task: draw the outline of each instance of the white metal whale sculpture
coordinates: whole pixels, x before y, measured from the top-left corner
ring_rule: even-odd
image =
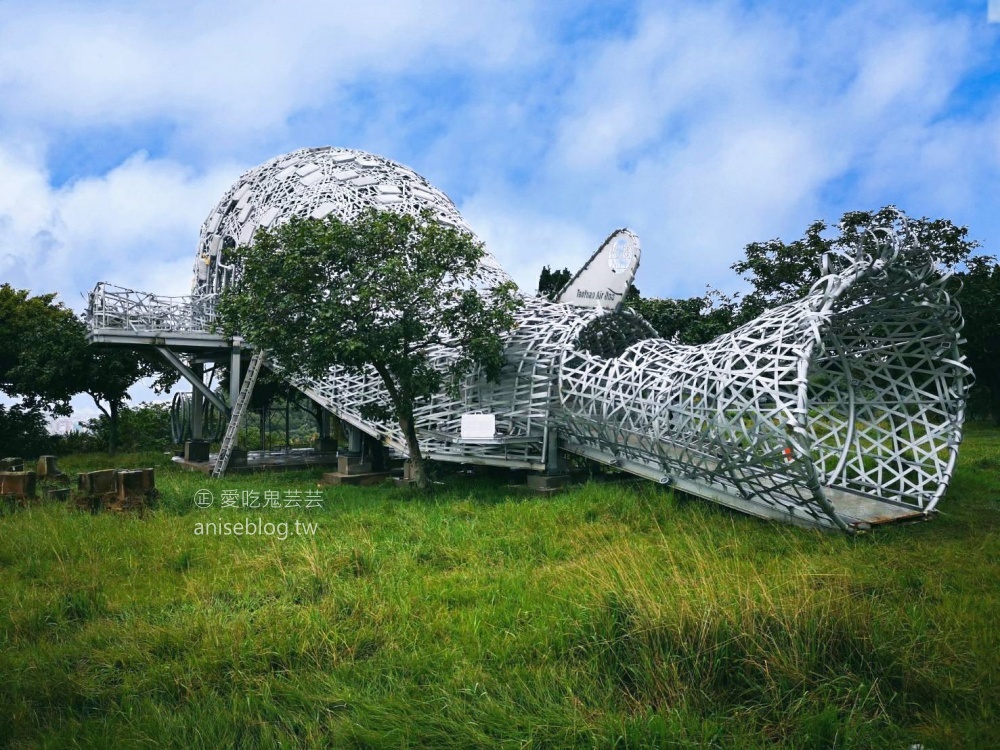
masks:
[[[969,372],[959,352],[961,313],[934,258],[917,244],[886,235],[873,253],[849,248],[824,260],[826,275],[804,296],[702,346],[685,346],[661,339],[641,317],[621,307],[621,300],[638,267],[641,251],[637,236],[625,229],[612,233],[555,302],[528,294],[506,341],[506,363],[499,382],[488,382],[473,371],[465,380],[457,398],[443,393],[419,405],[415,415],[423,449],[433,459],[541,470],[552,467],[558,450],[574,453],[756,515],[805,526],[854,530],[873,523],[930,514],[948,487],[960,442]],[[101,284],[91,293],[88,317],[92,341],[157,347],[181,369],[185,365],[173,351],[226,353],[239,342],[222,342],[215,332],[214,303],[234,272],[225,262],[225,248],[250,242],[256,229],[299,216],[321,218],[334,213],[347,221],[368,207],[413,213],[429,210],[436,219],[471,232],[452,202],[416,173],[384,158],[349,149],[303,149],[272,160],[242,175],[203,223],[190,298],[163,298]],[[364,420],[361,406],[387,397],[375,372],[356,373],[335,368],[324,378],[293,381],[302,392],[343,421],[405,454],[407,446],[397,425]],[[463,437],[462,418],[474,414],[492,415],[496,426],[493,435]],[[484,288],[510,278],[490,253],[485,254],[476,282]],[[443,364],[452,355],[443,347],[433,353]]]

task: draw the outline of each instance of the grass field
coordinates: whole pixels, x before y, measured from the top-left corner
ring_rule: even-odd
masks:
[[[5,512],[0,519],[0,747],[530,747],[909,748],[1000,748],[1000,432],[972,430],[963,446],[959,470],[934,522],[884,529],[856,538],[777,526],[670,493],[650,483],[591,483],[549,498],[522,494],[493,481],[452,478],[426,497],[398,488],[322,488],[323,508],[220,508],[221,490],[302,494],[318,489],[318,471],[211,480],[173,470],[162,455],[119,456],[118,467],[156,466],[160,506],[148,515],[85,514],[54,502]],[[289,524],[288,537],[196,535],[198,523],[247,519]],[[67,472],[112,466],[105,456],[62,459]],[[203,486],[216,493],[212,508],[197,508],[192,497]],[[291,534],[295,521],[318,524],[315,534]]]

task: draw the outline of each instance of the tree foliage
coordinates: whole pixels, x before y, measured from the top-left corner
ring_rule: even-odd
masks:
[[[554,302],[569,282],[572,276],[571,272],[566,268],[559,270],[552,271],[548,265],[542,268],[539,279],[538,286],[538,294]]]
[[[39,409],[18,404],[7,406],[0,404],[0,457],[14,456],[23,457],[33,457],[50,452],[53,441],[47,430],[45,414]]]
[[[122,405],[117,411],[116,425],[112,425],[110,416],[106,414],[94,419],[90,419],[85,425],[88,431],[86,434],[88,447],[92,450],[109,451],[113,449],[127,452],[161,450],[172,446],[170,423],[169,405],[164,403],[142,403],[135,406]]]
[[[114,453],[118,448],[118,433],[120,412],[130,398],[128,391],[137,381],[152,377],[154,392],[164,393],[177,381],[179,375],[152,354],[108,346],[89,345],[84,354],[80,385],[82,392],[90,396],[101,412],[109,420],[108,451]],[[169,442],[169,423],[165,423],[161,438]]]
[[[396,418],[405,436],[419,486],[428,483],[413,417],[415,403],[447,388],[456,388],[460,377],[478,365],[487,377],[497,378],[503,362],[503,333],[512,327],[518,301],[513,284],[503,284],[484,295],[470,285],[484,253],[482,246],[466,233],[434,222],[428,214],[420,218],[370,210],[349,223],[332,216],[322,221],[296,218],[272,230],[259,230],[252,245],[234,250],[235,280],[222,296],[220,311],[225,331],[242,335],[255,346],[264,348],[281,367],[292,374],[322,377],[335,365],[357,372],[371,366],[385,385],[392,408],[373,403],[366,408],[365,417],[382,420]],[[432,366],[431,348],[450,347],[457,355],[445,372]]]
[[[76,393],[77,369],[73,360],[80,333],[80,324],[71,310],[55,300],[56,294],[30,295],[30,291],[13,289],[8,283],[0,286],[0,389],[9,396],[19,398],[26,409],[65,415],[70,413],[69,399]]]
[[[849,247],[874,248],[876,243],[884,241],[886,233],[896,235],[901,241],[913,238],[947,266],[953,268],[966,262],[978,243],[967,238],[968,230],[944,219],[909,219],[893,205],[874,212],[857,211],[845,213],[837,227],[832,228],[822,221],[812,222],[801,239],[786,243],[779,239],[750,243],[745,248],[745,257],[731,267],[752,285],[752,290],[741,299],[737,323],[746,322],[773,308],[804,296],[822,275],[822,258],[825,253],[838,253]]]
[[[710,289],[704,296],[685,299],[635,298],[626,298],[626,304],[648,321],[661,337],[677,343],[692,345],[703,344],[733,329],[738,311],[733,299]]]
[[[128,389],[144,377],[156,378],[154,388],[166,391],[178,377],[151,355],[126,349],[87,344],[85,323],[51,294],[31,296],[29,291],[16,289],[6,284],[0,287],[0,389],[10,396],[21,399],[20,412],[27,413],[67,415],[71,413],[70,399],[78,393],[89,394],[97,406],[110,420],[110,450],[114,452],[119,410],[129,398]]]
[[[965,319],[963,334],[968,343],[963,347],[976,378],[971,400],[973,414],[991,415],[995,424],[1000,425],[1000,266],[994,256],[979,256],[968,260],[966,270],[958,275],[964,286],[959,295]]]

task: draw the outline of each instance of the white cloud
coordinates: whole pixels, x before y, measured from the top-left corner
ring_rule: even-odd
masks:
[[[251,135],[281,126],[292,112],[329,99],[339,86],[363,75],[393,74],[460,65],[487,68],[530,57],[531,29],[523,3],[482,2],[473,7],[441,0],[389,1],[374,4],[318,1],[281,3],[247,0],[243,2],[195,3],[154,3],[122,6],[11,2],[0,5],[0,97],[8,114],[45,126],[128,123],[162,117],[194,132]]]
[[[36,293],[58,291],[66,303],[79,310],[83,301],[80,295],[101,280],[165,294],[188,293],[200,225],[220,195],[241,171],[237,166],[220,167],[203,174],[171,162],[136,155],[103,176],[85,179],[57,188],[50,187],[41,159],[0,147],[0,171],[5,177],[0,183],[0,274],[14,286],[33,289]]]
[[[939,18],[897,3],[806,10],[796,20],[763,5],[750,12],[733,3],[647,5],[631,37],[609,40],[576,68],[572,83],[561,96],[552,147],[519,193],[485,184],[469,203],[476,206],[504,205],[494,220],[505,221],[511,215],[535,216],[547,207],[551,224],[579,234],[599,234],[626,223],[643,237],[644,258],[637,282],[645,293],[676,295],[700,294],[706,282],[733,291],[740,283],[729,269],[746,243],[773,237],[796,238],[816,217],[835,221],[843,210],[873,208],[892,202],[912,210],[946,215],[955,202],[921,201],[912,188],[914,180],[936,179],[947,186],[946,170],[968,155],[969,132],[956,133],[949,116],[950,96],[983,56],[969,22],[961,17]],[[824,191],[845,178],[857,188],[848,205],[832,204]]]
[[[505,206],[502,202],[488,203],[482,198],[473,198],[462,206],[463,216],[491,252],[514,279],[522,291],[529,293],[536,290],[540,272],[544,264],[555,270],[565,267],[574,272],[584,265],[606,236],[596,236],[577,223],[558,219],[538,212]]]

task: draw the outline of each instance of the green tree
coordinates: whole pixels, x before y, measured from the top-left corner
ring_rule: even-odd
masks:
[[[66,415],[70,413],[69,399],[76,393],[77,370],[73,359],[78,337],[80,325],[71,310],[55,300],[56,294],[45,294],[32,297],[29,290],[18,290],[5,283],[0,288],[0,389],[9,396],[20,399],[25,409]]]
[[[538,294],[552,301],[556,299],[569,282],[572,275],[569,269],[565,269],[553,271],[546,264],[541,271],[538,284]]]
[[[22,401],[22,411],[66,415],[71,414],[70,399],[78,393],[87,393],[110,422],[109,451],[115,452],[119,410],[128,399],[128,389],[144,377],[155,377],[157,390],[166,390],[176,381],[177,376],[152,355],[126,349],[87,344],[85,324],[73,311],[56,301],[56,294],[44,294],[32,297],[28,290],[17,290],[6,284],[0,287],[0,390]]]
[[[959,295],[965,321],[963,334],[968,342],[963,348],[967,356],[968,363],[976,377],[971,399],[971,406],[974,412],[991,415],[994,423],[1000,427],[1000,266],[994,256],[978,256],[968,260],[966,270],[958,275],[964,285]]]
[[[735,328],[738,309],[735,300],[710,289],[704,296],[685,299],[626,297],[626,305],[641,315],[657,332],[660,337],[683,344],[694,345],[705,343]]]
[[[944,219],[909,219],[895,206],[887,206],[875,212],[856,211],[845,213],[833,234],[823,235],[830,228],[824,221],[817,221],[810,225],[802,238],[789,243],[776,239],[748,244],[745,249],[745,257],[731,267],[754,287],[743,299],[739,310],[738,323],[746,322],[773,308],[804,296],[815,282],[823,276],[821,259],[825,253],[836,253],[847,247],[873,247],[876,242],[883,241],[886,231],[908,241],[908,233],[913,233],[917,242],[945,264],[953,268],[967,261],[978,243],[967,238],[968,230]]]
[[[97,407],[109,420],[108,452],[115,453],[118,447],[119,412],[130,398],[128,390],[144,378],[154,378],[154,391],[162,393],[175,383],[178,376],[153,354],[120,347],[86,343],[86,324],[67,310],[51,327],[49,337],[42,346],[30,346],[22,353],[17,374],[28,384],[43,384],[43,393],[57,393],[66,400],[78,393],[89,395]],[[67,413],[62,407],[60,402],[59,413]]]
[[[97,407],[108,420],[109,430],[107,443],[110,454],[117,452],[121,410],[130,399],[128,390],[139,381],[146,378],[154,378],[153,388],[155,393],[163,393],[177,381],[179,375],[152,354],[123,348],[99,345],[87,345],[83,354],[78,389],[91,397]],[[169,423],[165,423],[162,436],[164,440],[169,440]]]
[[[18,404],[7,406],[0,404],[0,456],[32,457],[51,452],[54,440],[48,433],[46,424],[47,420],[42,410]]]
[[[161,403],[142,403],[133,407],[123,404],[116,409],[117,423],[113,426],[107,413],[98,418],[89,420],[86,424],[95,450],[110,450],[113,441],[117,449],[128,451],[142,451],[161,450],[172,445],[170,426],[169,405]]]
[[[366,408],[365,417],[380,420],[396,419],[405,437],[419,488],[427,487],[427,476],[414,422],[414,404],[446,388],[457,388],[459,378],[477,364],[488,377],[498,377],[503,361],[503,333],[514,325],[513,313],[519,303],[513,284],[505,283],[483,294],[470,286],[485,251],[469,234],[435,223],[427,214],[420,218],[369,209],[350,224],[331,216],[324,221],[294,219],[272,230],[259,230],[252,245],[234,250],[235,281],[224,293],[219,307],[226,332],[241,334],[255,346],[263,348],[283,369],[294,375],[322,376],[334,365],[358,372],[370,367],[378,374],[388,394],[391,409],[373,403]],[[446,372],[433,367],[429,351],[436,346],[450,347],[457,355]]]

